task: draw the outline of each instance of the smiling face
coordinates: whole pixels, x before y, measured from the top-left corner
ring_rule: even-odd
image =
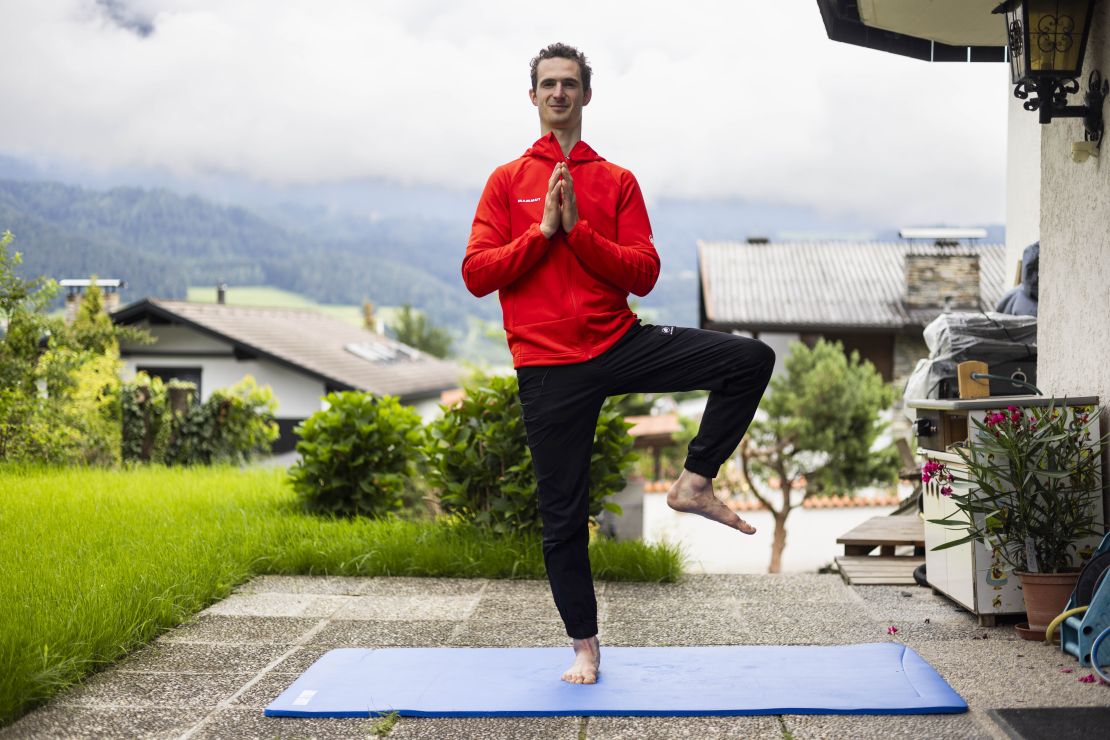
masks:
[[[539,60],[536,70],[536,88],[530,91],[531,100],[538,109],[542,130],[577,128],[581,126],[582,108],[589,103],[592,91],[583,89],[580,70],[577,61],[559,57]]]

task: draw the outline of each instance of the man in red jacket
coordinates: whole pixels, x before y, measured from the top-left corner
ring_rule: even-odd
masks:
[[[635,392],[711,391],[697,436],[691,442],[682,473],[667,495],[668,505],[679,511],[696,513],[751,535],[756,531],[713,495],[712,479],[737,446],[754,415],[775,363],[773,350],[756,340],[715,331],[643,324],[627,306],[628,293],[645,296],[657,282],[659,263],[643,198],[633,174],[603,159],[581,139],[582,110],[591,100],[590,69],[584,54],[564,44],[551,44],[531,61],[531,99],[539,113],[541,136],[520,158],[497,168],[489,178],[478,206],[462,268],[464,283],[476,297],[499,291],[507,337],[518,379],[522,413],[537,478],[545,563],[555,603],[573,643],[575,662],[561,677],[570,683],[595,683],[600,665],[596,601],[588,557],[589,465],[597,418],[606,396]]]

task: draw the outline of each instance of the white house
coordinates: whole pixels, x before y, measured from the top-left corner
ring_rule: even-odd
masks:
[[[249,373],[261,385],[270,385],[278,402],[277,419],[282,434],[273,451],[288,451],[295,446],[294,426],[323,407],[322,397],[332,391],[357,390],[398,397],[402,403],[413,406],[425,420],[437,415],[441,392],[458,387],[462,371],[456,364],[435,358],[375,332],[367,331],[317,311],[147,299],[128,305],[112,314],[113,322],[146,328],[158,340],[152,345],[125,343],[121,347],[125,379],[140,371],[166,379],[173,378],[195,382],[201,399],[206,400],[214,390],[232,385]]]
[[[1037,384],[1048,396],[1098,395],[1105,409],[1110,403],[1110,168],[1106,161],[1110,154],[1086,143],[1083,118],[1056,118],[1042,125],[1037,114],[1024,109],[1026,100],[1009,96],[1007,129],[998,133],[1007,137],[1007,264],[1017,266],[1024,246],[1040,241]],[[1021,52],[1022,29],[1007,25],[1003,15],[992,14],[998,0],[937,0],[927,3],[911,3],[898,0],[817,0],[830,39],[935,61],[1004,62],[1008,46]],[[1083,105],[1092,72],[1099,71],[1104,81],[1110,74],[1110,2],[1094,4],[1086,49],[1077,43],[1075,49],[1084,51],[1077,77],[1081,89],[1067,100],[1070,105]],[[1093,148],[1095,156],[1081,156],[1080,147]],[[1013,85],[1000,74],[998,84]],[[1104,470],[1110,470],[1110,459],[1104,458]],[[876,65],[882,65],[882,54],[876,54]],[[1103,411],[1103,429],[1110,419]],[[1103,504],[1110,511],[1109,492]],[[1086,11],[1086,2],[1074,6]],[[1100,106],[1106,118],[1106,102]]]

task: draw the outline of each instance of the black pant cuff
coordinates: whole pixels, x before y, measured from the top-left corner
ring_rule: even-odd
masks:
[[[598,634],[597,623],[592,623],[574,627],[567,627],[567,635],[574,639],[586,639],[594,636]]]
[[[684,466],[685,469],[702,476],[712,479],[716,477],[719,471],[720,466],[703,460],[687,457]]]

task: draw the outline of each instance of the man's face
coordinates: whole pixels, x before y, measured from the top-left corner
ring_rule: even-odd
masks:
[[[537,66],[537,82],[536,89],[530,91],[531,101],[537,106],[542,126],[545,130],[554,129],[574,128],[581,124],[582,109],[590,100],[591,92],[582,89],[579,65],[576,61],[563,58],[542,59]]]

